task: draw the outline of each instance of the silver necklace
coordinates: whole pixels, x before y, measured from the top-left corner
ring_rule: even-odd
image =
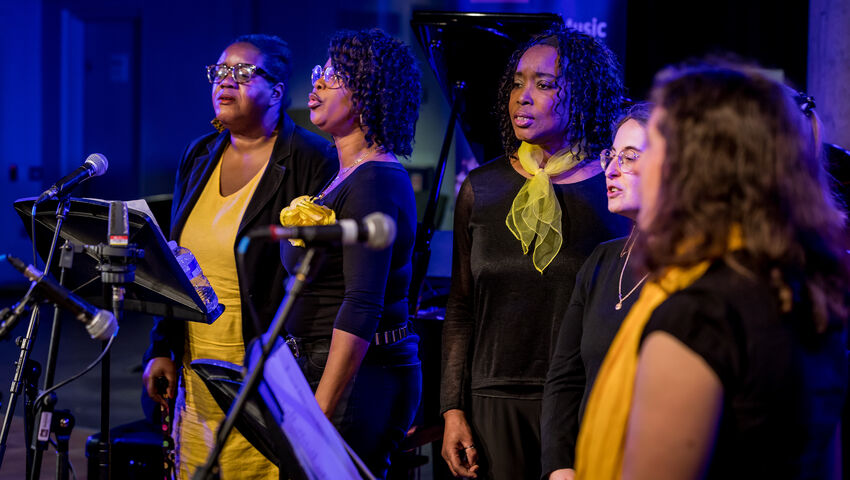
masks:
[[[626,258],[619,277],[618,288],[618,301],[615,306],[615,310],[620,310],[622,307],[625,300],[636,291],[639,286],[648,278],[648,274],[644,275],[630,291],[624,296],[622,293],[622,284],[624,273],[628,263],[633,246],[636,240],[636,235],[634,242],[632,239],[632,234],[634,234],[634,227],[626,242],[628,246],[625,252]],[[619,257],[622,257],[624,253],[622,251]]]
[[[350,166],[339,169],[337,174],[332,181],[318,196],[319,199],[324,198],[325,195],[336,186],[338,182],[347,177],[348,173],[369,156],[374,150],[366,149]]]

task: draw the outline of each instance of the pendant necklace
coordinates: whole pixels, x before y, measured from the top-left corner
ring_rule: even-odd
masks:
[[[352,170],[370,155],[374,151],[371,149],[367,149],[349,166],[340,169],[337,174],[331,182],[316,198],[321,199],[342,180],[347,177],[348,173]]]
[[[635,240],[632,240],[632,234],[634,234],[634,227],[626,242],[628,246],[626,251],[620,253],[621,258],[625,253],[625,261],[619,277],[618,288],[618,301],[615,306],[615,310],[620,310],[622,307],[625,300],[636,291],[647,278],[648,274],[644,275],[630,291],[624,296],[622,293],[622,284],[623,278],[630,256],[633,247],[636,240],[636,234],[635,236]]]

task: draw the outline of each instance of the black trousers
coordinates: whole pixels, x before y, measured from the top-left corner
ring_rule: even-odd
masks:
[[[385,478],[389,464],[389,456],[404,438],[413,420],[420,401],[422,376],[418,352],[419,336],[412,335],[396,343],[379,347],[371,347],[353,380],[346,389],[331,419],[342,436],[376,477]],[[317,388],[326,364],[330,343],[329,338],[303,344],[298,364],[314,392]]]
[[[494,480],[538,480],[541,475],[540,416],[542,399],[524,399],[481,396],[473,394],[470,411],[476,446],[478,452],[480,469],[478,478]]]

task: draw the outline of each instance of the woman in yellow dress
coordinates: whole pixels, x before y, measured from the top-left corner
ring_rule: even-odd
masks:
[[[265,330],[284,293],[283,281],[286,276],[278,257],[278,245],[254,245],[246,254],[247,276],[241,279],[235,267],[235,247],[242,235],[257,226],[276,223],[281,209],[297,196],[317,193],[336,171],[336,158],[329,143],[295,125],[284,112],[289,103],[288,86],[291,54],[285,42],[275,36],[249,35],[237,38],[207,70],[216,117],[213,122],[220,131],[195,139],[185,150],[178,169],[172,212],[172,239],[193,252],[226,311],[212,324],[160,319],[154,326],[145,360],[144,382],[150,396],[160,402],[167,401],[155,393],[154,380],[160,376],[169,379],[168,397],[176,395],[175,430],[180,478],[189,478],[204,462],[214,443],[215,433],[224,415],[198,376],[187,366],[195,359],[217,359],[241,365],[247,342]],[[220,458],[221,478],[278,478],[278,469],[253,448],[236,430],[230,435]],[[258,313],[259,325],[251,319],[251,307]]]

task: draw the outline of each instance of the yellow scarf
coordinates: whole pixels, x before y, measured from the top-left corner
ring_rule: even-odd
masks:
[[[562,243],[561,221],[562,212],[553,188],[550,178],[559,175],[581,163],[586,154],[576,155],[568,147],[556,153],[549,158],[544,169],[539,166],[544,151],[538,146],[522,142],[517,152],[517,156],[523,169],[532,176],[522,187],[514,199],[506,220],[506,225],[513,235],[521,242],[524,254],[527,254],[532,240],[537,237],[532,258],[535,268],[542,274],[544,269],[548,266],[560,250]]]
[[[645,285],[638,299],[627,315],[607,353],[592,388],[580,429],[576,451],[576,479],[608,480],[621,478],[622,473],[626,431],[632,402],[640,342],[645,326],[654,310],[672,294],[691,285],[706,272],[711,262],[704,261],[690,268],[672,267],[666,270],[660,278]],[[730,229],[728,251],[742,249],[743,241],[740,226],[736,225]]]

